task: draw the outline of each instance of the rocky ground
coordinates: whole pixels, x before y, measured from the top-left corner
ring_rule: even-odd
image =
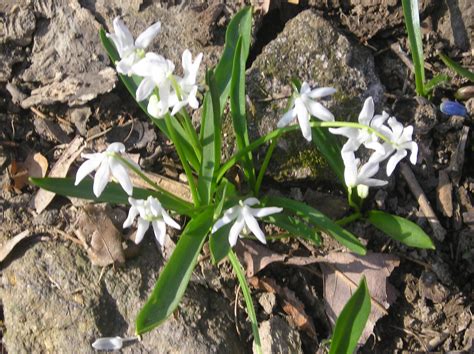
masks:
[[[242,4],[233,4],[171,1],[5,0],[0,5],[0,158],[2,194],[0,205],[2,344],[2,352],[90,352],[93,340],[100,336],[131,336],[134,332],[134,317],[152,289],[161,268],[173,246],[171,240],[162,256],[149,237],[138,249],[130,243],[123,249],[122,238],[128,231],[121,228],[127,211],[121,207],[87,206],[80,200],[43,195],[25,182],[28,175],[74,175],[81,146],[97,151],[112,141],[125,141],[129,153],[158,180],[182,195],[187,194],[173,148],[138,109],[118,79],[98,38],[98,28],[103,27],[109,32],[114,16],[121,16],[135,35],[159,19],[163,30],[150,48],[179,63],[183,49],[204,53],[204,66],[214,66],[222,49],[226,24]],[[473,84],[449,71],[436,55],[440,49],[467,68],[474,69],[474,6],[470,0],[420,1],[427,74],[447,73],[453,78],[449,84],[436,89],[430,101],[415,96],[401,8],[397,0],[373,1],[356,0],[300,1],[298,5],[281,0],[253,2],[261,8],[254,18],[253,42],[248,67],[249,123],[252,138],[271,131],[284,111],[292,76],[316,85],[337,87],[338,93],[327,104],[337,117],[356,118],[365,97],[373,96],[378,111],[385,109],[407,124],[413,124],[420,149],[417,166],[398,168],[387,187],[373,192],[372,204],[383,210],[409,218],[423,227],[436,244],[436,251],[422,251],[404,247],[359,222],[350,228],[367,243],[368,250],[398,257],[389,281],[399,294],[360,351],[364,352],[421,351],[472,351],[474,328],[472,316],[474,259],[473,154],[472,136],[474,97],[464,100],[468,116],[445,116],[438,108],[443,99],[452,99],[456,89]],[[326,315],[323,280],[326,273],[315,263],[303,264],[301,259],[323,255],[342,247],[325,238],[321,248],[294,239],[270,244],[272,260],[285,253],[289,256],[260,270],[246,260],[254,272],[250,280],[261,326],[262,343],[266,352],[322,352],[331,329]],[[230,265],[224,262],[217,267],[210,265],[209,252],[205,249],[179,310],[157,330],[125,348],[124,352],[251,352],[251,331]],[[323,161],[312,147],[289,137],[281,142],[265,182],[265,189],[303,200],[337,219],[348,210]],[[119,241],[112,254],[94,246],[96,233]],[[224,158],[232,152],[233,140],[228,133]],[[9,252],[12,239],[23,239]],[[434,210],[429,216],[426,200]]]

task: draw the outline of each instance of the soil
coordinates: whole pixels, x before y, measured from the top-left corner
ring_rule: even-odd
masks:
[[[391,241],[362,222],[351,225],[351,229],[364,240],[371,251],[394,254],[400,258],[400,263],[389,279],[400,294],[385,316],[376,323],[374,334],[359,351],[363,352],[426,351],[473,351],[474,322],[472,318],[474,261],[474,191],[473,98],[464,102],[470,110],[466,117],[448,116],[440,112],[439,105],[445,99],[453,100],[456,89],[473,84],[449,71],[437,56],[437,51],[442,50],[467,68],[474,69],[473,39],[468,27],[465,42],[451,41],[448,33],[440,30],[440,23],[445,24],[444,13],[430,1],[422,1],[423,36],[429,77],[439,73],[448,73],[453,78],[449,83],[436,89],[429,101],[415,96],[413,77],[406,64],[408,50],[400,6],[397,1],[382,1],[383,5],[371,5],[378,2],[333,0],[329,1],[301,1],[298,6],[282,1],[273,1],[268,14],[259,15],[248,68],[267,44],[284,28],[287,21],[309,7],[314,8],[342,32],[372,52],[376,71],[385,88],[383,107],[407,124],[413,124],[420,149],[417,166],[410,166],[445,232],[436,234],[411,191],[410,183],[398,168],[387,188],[372,191],[370,205],[407,218],[420,224],[436,243],[436,251],[415,250]],[[28,228],[35,236],[35,241],[25,239],[8,257],[9,262],[20,257],[37,241],[70,243],[61,234],[71,231],[71,208],[76,208],[69,199],[58,197],[38,216],[30,202],[37,188],[27,185],[16,185],[14,165],[25,161],[31,152],[40,152],[52,165],[60,157],[62,144],[68,144],[77,133],[89,138],[107,129],[108,133],[91,140],[92,149],[100,149],[107,142],[120,138],[128,141],[129,152],[143,156],[141,162],[150,171],[179,181],[182,174],[173,149],[162,135],[154,131],[121,84],[105,80],[92,100],[78,101],[76,96],[50,102],[30,100],[28,106],[24,106],[26,85],[15,91],[37,51],[31,43],[4,38],[1,57],[9,58],[9,70],[0,72],[9,78],[0,82],[0,159],[2,194],[0,201],[1,243]],[[280,287],[290,289],[302,303],[314,324],[316,336],[309,336],[307,331],[298,328],[303,353],[313,353],[325,347],[324,340],[330,337],[330,327],[324,314],[322,277],[318,267],[272,264],[259,273],[257,277],[274,279]],[[203,278],[202,283],[233,302],[236,283],[227,264],[221,264],[216,270],[205,254],[197,270]],[[297,198],[323,192],[331,201],[338,201],[342,192],[326,182],[316,187],[313,180],[277,182],[267,177],[265,187]],[[281,253],[303,256],[324,254],[341,246],[325,239],[321,249],[293,239],[285,242],[271,244],[270,248]],[[201,43],[217,44],[222,41],[222,29],[235,9],[221,4],[218,13],[216,4],[211,12],[219,19],[202,31]],[[280,294],[270,301],[265,291],[253,289],[259,323],[283,314]],[[240,340],[251,351],[250,328],[242,307],[237,316]],[[103,58],[93,63],[101,73],[108,63]],[[11,44],[27,46],[20,52],[6,52]],[[26,29],[17,38],[31,37],[35,27]],[[9,325],[1,319],[0,331]],[[452,11],[449,16],[462,16],[461,12]],[[463,18],[451,19],[451,23],[462,22]],[[2,273],[7,269],[9,263],[4,263]],[[86,8],[94,2],[83,2]],[[400,43],[399,49],[394,48],[393,43]]]

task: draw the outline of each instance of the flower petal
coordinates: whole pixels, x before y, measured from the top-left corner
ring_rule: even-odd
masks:
[[[79,168],[76,174],[75,185],[78,185],[86,176],[99,167],[104,157],[105,156],[101,153],[97,153],[93,154],[87,154],[87,155],[89,159],[84,162]]]
[[[410,145],[407,148],[411,150],[410,161],[413,165],[415,165],[417,161],[418,150],[418,146],[417,143],[412,141],[412,142],[407,143]]]
[[[243,204],[248,206],[252,206],[256,205],[260,203],[258,199],[254,197],[249,197],[251,198],[246,198],[243,202]]]
[[[163,247],[164,245],[166,233],[166,226],[165,222],[158,220],[154,220],[152,223],[154,233],[155,237],[159,244]]]
[[[292,122],[295,117],[295,113],[296,114],[294,109],[290,109],[289,111],[284,114],[277,124],[277,127],[280,128],[284,127],[288,125]]]
[[[135,207],[132,205],[129,210],[129,212],[127,218],[123,224],[123,228],[127,228],[131,226],[134,220],[139,213],[139,210]],[[131,199],[130,197],[129,199]]]
[[[311,128],[309,123],[310,117],[308,112],[304,104],[301,100],[297,99],[296,101],[295,99],[295,109],[297,116],[298,122],[303,136],[307,141],[311,141],[312,139]]]
[[[348,138],[356,138],[358,134],[358,129],[356,128],[346,127],[343,127],[339,128],[329,128],[329,130],[332,134],[341,135],[342,135]]]
[[[142,218],[143,217],[139,217],[137,223],[137,229],[135,237],[135,243],[137,244],[141,242],[148,228],[150,223]]]
[[[326,121],[334,121],[335,119],[333,114],[326,108],[320,103],[315,101],[309,100],[308,99],[305,103],[307,108],[311,115],[321,120]]]
[[[241,209],[242,208],[238,205],[229,209],[224,213],[223,217],[217,220],[212,229],[211,233],[215,233],[220,228],[234,220],[237,216]]]
[[[393,172],[399,161],[403,159],[407,154],[407,151],[405,150],[397,150],[397,152],[392,156],[390,158],[387,164],[386,169],[387,176],[390,176]]]
[[[155,84],[151,77],[144,77],[142,81],[140,83],[137,89],[136,94],[136,99],[138,102],[142,101],[147,98],[151,95],[155,87]]]
[[[365,101],[362,109],[359,115],[358,120],[360,124],[369,125],[374,114],[374,102],[372,98],[373,97],[368,97]]]
[[[244,216],[240,214],[232,227],[231,227],[228,238],[230,246],[234,247],[237,241],[238,237],[240,233],[244,227],[245,223]]]
[[[329,87],[321,87],[319,88],[313,89],[309,94],[308,92],[308,96],[313,99],[320,98],[334,94],[337,90],[335,88]]]
[[[93,187],[93,191],[97,198],[98,197],[99,197],[105,188],[108,182],[110,175],[110,170],[108,162],[108,157],[107,157],[102,160],[102,161],[95,175],[94,180]]]
[[[167,212],[163,209],[161,211],[164,222],[168,225],[176,229],[180,230],[181,228],[179,224],[173,219],[171,218]]]
[[[276,207],[267,207],[263,208],[251,209],[251,214],[256,217],[260,218],[277,213],[280,213],[283,209],[284,208]]]
[[[258,223],[254,216],[252,214],[248,207],[244,207],[242,213],[244,217],[245,223],[252,233],[256,236],[259,241],[265,244],[266,244],[266,241],[265,236]]]
[[[158,21],[149,27],[143,32],[138,36],[135,42],[135,46],[139,48],[145,49],[151,42],[154,38],[160,31],[161,27],[161,23]]]
[[[124,190],[128,195],[133,195],[133,185],[128,174],[127,168],[118,159],[113,157],[109,157],[109,163],[111,172],[113,176],[120,184]]]

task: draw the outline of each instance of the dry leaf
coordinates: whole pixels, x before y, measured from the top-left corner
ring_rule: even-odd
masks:
[[[72,163],[82,151],[83,147],[81,147],[84,141],[82,137],[76,136],[69,144],[61,157],[54,165],[49,173],[48,177],[66,177],[70,167]],[[41,213],[49,204],[55,196],[55,193],[41,189],[39,189],[35,195],[33,199],[34,207],[37,213]]]
[[[268,265],[275,262],[282,262],[285,260],[286,256],[275,252],[265,246],[260,245],[256,242],[249,240],[242,240],[242,242],[238,242],[235,248],[235,250],[239,258],[243,259],[246,265],[246,269],[247,277],[251,277],[257,273]]]
[[[74,226],[76,228],[74,232],[86,250],[89,258],[92,264],[100,266],[105,266],[116,263],[121,264],[125,262],[125,256],[122,244],[122,236],[115,226],[106,212],[105,207],[98,205],[88,205],[80,210],[78,218]]]
[[[25,230],[7,241],[2,245],[0,247],[0,262],[3,262],[4,260],[10,253],[19,242],[26,238],[30,236],[30,234],[29,230]]]
[[[279,295],[283,299],[282,307],[286,314],[288,314],[291,321],[297,328],[306,332],[310,337],[315,338],[316,336],[316,331],[312,319],[306,314],[303,303],[295,296],[294,292],[285,287],[279,286],[272,278],[261,278],[253,277],[248,279],[250,284],[255,288]]]
[[[396,290],[387,280],[394,268],[399,265],[399,259],[391,255],[379,253],[369,253],[365,256],[359,256],[349,253],[341,253],[336,252],[328,254],[325,258],[326,262],[320,264],[323,273],[324,285],[324,296],[326,303],[326,312],[333,326],[337,318],[345,305],[357,287],[363,274],[366,278],[369,290],[372,299],[371,304],[371,313],[363,333],[359,340],[359,344],[364,344],[368,337],[373,333],[373,329],[378,319],[387,314],[387,310],[391,304],[395,301],[397,294]]]
[[[437,203],[438,209],[442,212],[444,216],[448,217],[452,217],[453,213],[452,191],[453,187],[448,175],[448,173],[444,170],[440,170],[439,172],[438,185],[436,190],[437,192]]]
[[[41,153],[37,152],[30,152],[24,162],[20,162],[12,161],[10,168],[10,174],[13,180],[13,187],[17,190],[21,190],[24,186],[28,184],[28,177],[45,177],[48,166],[48,161]]]

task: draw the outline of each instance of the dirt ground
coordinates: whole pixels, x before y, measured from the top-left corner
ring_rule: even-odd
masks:
[[[474,260],[474,193],[473,96],[462,101],[468,108],[468,116],[447,116],[438,109],[443,100],[452,99],[459,88],[473,84],[449,71],[436,54],[440,49],[469,69],[474,70],[473,38],[468,37],[466,42],[452,40],[442,31],[443,19],[448,10],[439,8],[429,1],[421,1],[427,74],[448,73],[452,78],[451,82],[436,89],[429,101],[414,94],[414,78],[407,64],[410,60],[400,7],[396,1],[384,1],[384,6],[370,6],[367,1],[302,1],[297,6],[283,1],[272,1],[268,13],[259,17],[250,62],[284,27],[286,22],[305,9],[313,7],[352,39],[368,48],[374,56],[377,73],[385,87],[384,107],[406,124],[413,124],[420,149],[418,165],[411,167],[414,178],[398,169],[385,190],[373,191],[371,205],[415,221],[431,236],[436,245],[436,251],[420,251],[392,242],[361,222],[349,227],[367,242],[367,248],[374,252],[390,253],[399,257],[400,265],[394,269],[389,279],[399,295],[385,316],[377,322],[374,333],[360,350],[364,352],[425,351],[473,351],[474,322],[472,317]],[[100,95],[89,104],[89,111],[75,113],[89,116],[84,124],[70,119],[69,108],[63,104],[34,106],[23,109],[5,83],[0,83],[0,160],[2,189],[0,227],[4,235],[15,235],[27,229],[45,241],[52,240],[69,243],[62,234],[72,226],[66,217],[71,206],[69,199],[57,197],[40,215],[33,217],[32,196],[37,189],[24,183],[20,177],[22,165],[32,151],[39,152],[51,162],[59,158],[55,154],[60,144],[68,144],[76,131],[82,128],[88,137],[100,134],[90,143],[98,148],[115,139],[133,140],[134,153],[146,156],[144,164],[149,170],[177,181],[182,174],[172,147],[166,144],[164,137],[153,130],[120,83],[111,93]],[[275,298],[282,296],[278,291],[291,291],[303,305],[314,326],[316,336],[298,326],[304,353],[312,353],[323,347],[321,343],[330,336],[330,328],[324,315],[322,275],[317,265],[299,265],[271,264],[255,276],[261,279],[272,279],[279,287]],[[304,195],[309,191],[329,193],[337,200],[342,192],[327,183],[315,188],[312,179],[281,183],[267,179],[264,188],[294,195]],[[319,255],[341,247],[325,239],[322,249],[293,239],[280,244],[272,243],[271,250],[298,256]],[[204,256],[200,266],[201,273],[209,276],[208,284],[214,284],[214,277],[225,275],[215,290],[233,301],[235,281],[231,279],[229,266],[221,265],[218,271],[211,269]],[[278,301],[267,307],[269,294],[256,284],[253,289],[259,323],[284,312]],[[413,193],[413,180],[420,185],[440,222],[434,230],[421,207],[419,195]],[[241,340],[247,343],[251,333],[242,310],[238,317],[241,329]],[[222,26],[217,26],[214,33],[206,33],[203,41],[222,40]],[[33,242],[26,239],[8,257],[19,257]],[[24,69],[25,63],[12,64],[13,77]]]

